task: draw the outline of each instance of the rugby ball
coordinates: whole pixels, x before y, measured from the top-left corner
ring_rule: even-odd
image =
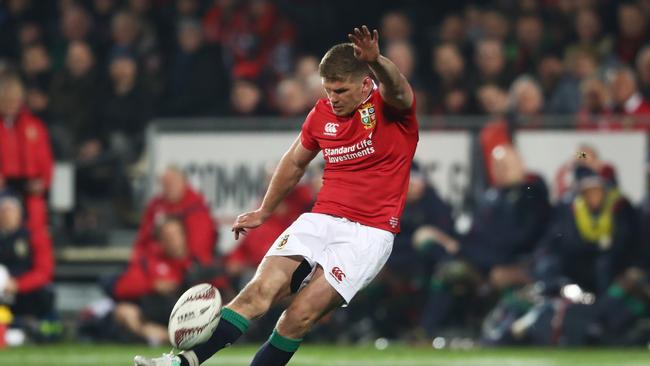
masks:
[[[222,303],[220,294],[217,288],[209,284],[199,284],[187,290],[179,299],[176,303],[171,313],[168,328],[169,339],[173,347],[179,350],[186,350],[191,348],[208,340],[217,326],[220,320]]]

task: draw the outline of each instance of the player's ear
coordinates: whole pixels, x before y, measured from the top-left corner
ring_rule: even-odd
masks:
[[[374,85],[373,79],[368,76],[365,76],[362,82],[362,93],[365,94],[369,92],[373,89]]]

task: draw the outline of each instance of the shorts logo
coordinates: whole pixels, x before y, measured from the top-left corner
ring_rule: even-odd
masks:
[[[285,234],[280,240],[277,246],[277,249],[282,249],[286,244],[288,242],[289,234]]]
[[[337,132],[337,127],[338,129],[339,125],[338,123],[329,122],[325,124],[324,129],[324,135],[331,136],[336,136]]]
[[[331,271],[331,274],[336,278],[339,283],[346,277],[345,273],[338,267],[333,267]]]
[[[360,115],[360,119],[365,129],[371,129],[375,127],[376,123],[375,107],[373,103],[365,103],[360,107],[359,111]]]

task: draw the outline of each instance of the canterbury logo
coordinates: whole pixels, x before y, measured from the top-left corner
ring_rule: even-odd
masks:
[[[324,127],[324,134],[327,135],[333,136],[336,135],[339,124],[338,123],[328,122],[330,123],[326,123]]]
[[[344,272],[338,267],[333,267],[331,271],[331,273],[339,282],[343,281],[344,278],[346,278],[346,276]]]

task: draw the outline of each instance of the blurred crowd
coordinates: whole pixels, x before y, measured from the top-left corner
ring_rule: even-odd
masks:
[[[133,176],[141,175],[146,129],[154,117],[243,116],[303,117],[323,92],[317,70],[320,54],[335,42],[345,41],[346,30],[362,21],[379,28],[383,53],[395,62],[414,87],[420,115],[488,115],[492,121],[483,128],[478,137],[486,183],[467,212],[453,212],[415,163],[401,229],[385,271],[347,310],[327,317],[311,338],[359,341],[381,336],[419,341],[464,334],[488,344],[641,344],[650,340],[650,329],[638,320],[650,317],[650,204],[634,207],[618,186],[616,169],[591,146],[576,147],[576,157],[568,160],[552,183],[527,170],[512,141],[516,130],[551,123],[550,115],[568,115],[583,129],[648,129],[644,116],[650,113],[650,44],[647,39],[650,1],[511,0],[443,2],[407,1],[401,9],[386,1],[188,0],[5,0],[0,5],[0,333],[7,325],[21,327],[32,340],[56,340],[63,332],[54,307],[54,260],[47,203],[56,159],[75,163],[75,208],[65,224],[81,237],[65,238],[74,241],[103,242],[90,229],[108,225],[112,217],[102,216],[102,205],[109,205],[139,227],[126,271],[101,280],[107,301],[90,305],[80,316],[78,334],[91,339],[141,340],[156,345],[166,342],[166,319],[177,296],[194,283],[209,282],[220,288],[226,300],[237,291],[281,232],[313,203],[321,180],[315,171],[288,196],[270,220],[244,238],[230,253],[218,255],[218,224],[202,194],[192,187],[181,169],[169,166],[159,178],[160,191],[139,215],[132,202]],[[251,330],[251,337],[269,332]]]

